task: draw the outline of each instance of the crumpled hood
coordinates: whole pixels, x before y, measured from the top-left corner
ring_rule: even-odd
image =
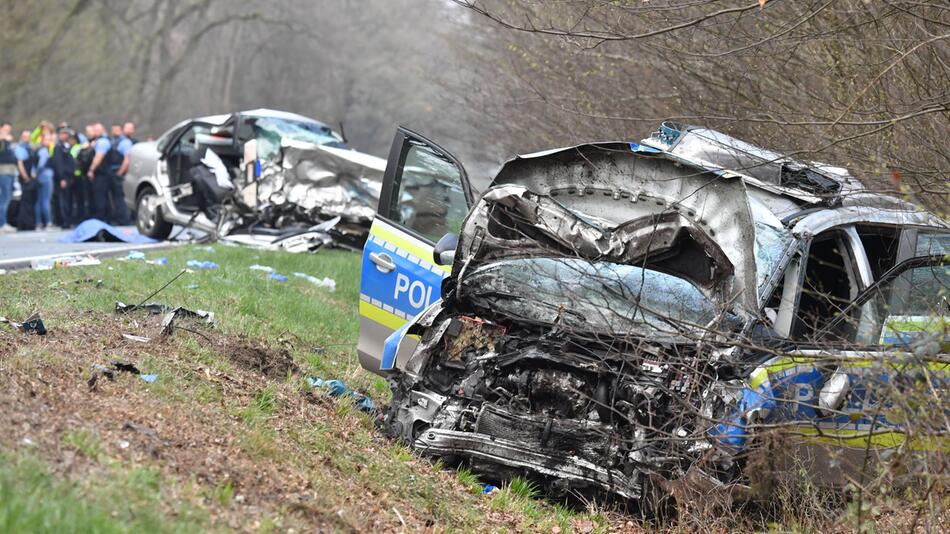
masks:
[[[515,158],[506,163],[463,223],[453,271],[461,277],[478,266],[495,260],[542,255],[563,255],[617,263],[640,264],[689,279],[711,298],[752,313],[757,308],[754,248],[754,224],[743,181],[734,174],[710,172],[672,160],[663,153],[628,142],[584,145]]]
[[[386,162],[380,158],[348,149],[286,141],[281,146],[281,161],[279,165],[271,163],[265,165],[259,185],[258,196],[260,202],[276,205],[292,204],[308,212],[312,212],[324,219],[339,216],[351,221],[368,222],[374,217],[380,193]]]

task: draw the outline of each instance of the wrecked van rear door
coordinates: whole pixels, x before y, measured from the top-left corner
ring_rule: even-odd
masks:
[[[364,248],[361,268],[359,357],[362,367],[376,373],[393,369],[397,359],[407,357],[415,343],[404,343],[401,352],[383,362],[384,343],[392,333],[441,297],[441,282],[450,271],[452,266],[437,264],[434,257],[435,244],[448,234],[457,235],[472,202],[472,193],[464,168],[450,153],[419,135],[400,127],[395,136],[387,164],[377,212]]]

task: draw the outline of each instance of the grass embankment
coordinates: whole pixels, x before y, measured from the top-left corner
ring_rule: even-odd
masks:
[[[264,252],[241,248],[189,246],[147,255],[169,258],[166,267],[131,261],[107,260],[100,266],[0,275],[0,315],[19,321],[39,310],[50,334],[28,337],[0,324],[0,504],[0,531],[83,531],[116,532],[226,530],[370,531],[473,530],[583,531],[631,528],[625,520],[596,513],[576,514],[533,498],[537,490],[520,480],[490,497],[481,495],[481,486],[470,473],[448,471],[419,458],[375,432],[371,418],[344,399],[332,400],[307,386],[305,377],[337,378],[385,403],[389,391],[385,381],[361,370],[357,362],[359,255],[330,249],[311,256]],[[174,306],[214,311],[218,325],[214,330],[186,321],[169,338],[159,336],[159,315],[113,313],[115,300],[135,304],[177,274],[188,259],[214,260],[221,268],[187,273],[152,300]],[[129,373],[117,373],[113,382],[101,377],[93,390],[87,383],[96,366],[115,361],[133,362],[142,372],[159,375],[151,385]],[[270,265],[285,276],[297,271],[337,280],[333,293],[297,278],[281,283],[247,267],[253,264]],[[148,337],[147,343],[126,339],[122,333]]]

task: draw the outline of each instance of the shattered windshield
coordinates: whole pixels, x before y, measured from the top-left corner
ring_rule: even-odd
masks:
[[[340,146],[343,142],[341,137],[328,127],[316,122],[300,121],[268,117],[252,117],[246,120],[253,126],[255,137],[258,143],[258,157],[265,160],[271,160],[279,153],[282,141],[288,140],[320,145]]]
[[[755,236],[754,247],[757,279],[757,288],[761,291],[765,283],[773,272],[778,266],[784,252],[791,238],[791,234],[773,214],[763,205],[754,199],[750,199],[750,205],[755,224]]]
[[[630,265],[590,261],[578,258],[535,257],[495,262],[481,268],[465,278],[461,291],[486,307],[511,317],[539,323],[567,325],[585,331],[604,331],[621,334],[634,330],[643,331],[644,327],[653,334],[681,335],[685,332],[699,330],[717,317],[716,307],[695,287],[685,280],[671,275]]]

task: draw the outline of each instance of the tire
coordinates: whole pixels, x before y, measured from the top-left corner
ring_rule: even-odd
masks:
[[[172,224],[165,221],[161,214],[161,210],[158,196],[152,187],[146,187],[137,195],[136,210],[136,226],[139,232],[148,237],[159,240],[164,240],[168,238],[172,230]]]

